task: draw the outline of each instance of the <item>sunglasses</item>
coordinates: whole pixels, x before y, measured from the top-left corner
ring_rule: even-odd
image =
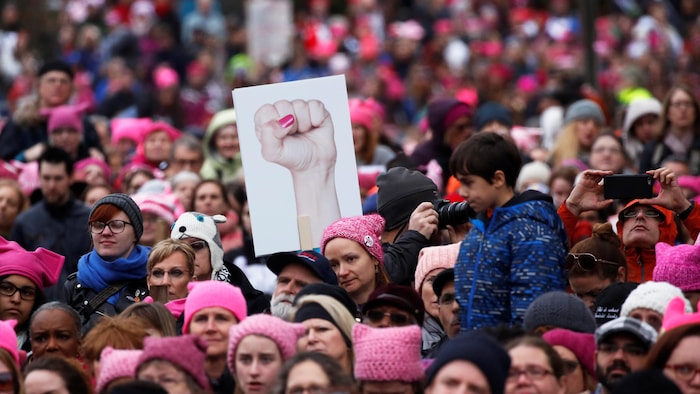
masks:
[[[622,214],[623,219],[632,219],[638,216],[639,213],[642,212],[644,217],[651,218],[659,220],[664,220],[661,216],[661,212],[655,209],[651,208],[644,208],[638,207],[640,208],[635,208],[626,210]]]
[[[383,320],[386,315],[390,320],[393,324],[401,326],[408,325],[410,322],[410,317],[404,314],[383,312],[378,310],[369,310],[364,316],[371,322],[375,324],[379,323]]]
[[[566,267],[567,271],[571,270],[574,264],[577,264],[580,269],[584,271],[589,271],[594,270],[598,263],[608,264],[613,265],[620,265],[616,263],[611,261],[596,258],[593,254],[587,253],[581,253],[575,254],[570,252],[566,257]]]

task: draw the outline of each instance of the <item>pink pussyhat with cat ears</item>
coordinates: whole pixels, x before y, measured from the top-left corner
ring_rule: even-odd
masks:
[[[40,113],[48,118],[47,132],[50,134],[59,129],[64,128],[77,130],[81,135],[83,132],[82,113],[87,109],[88,105],[84,103],[83,104],[73,105],[66,105],[41,109]]]
[[[663,318],[662,328],[664,332],[666,332],[674,328],[685,325],[694,324],[700,324],[700,312],[685,314],[685,301],[680,297],[674,297],[669,303]]]

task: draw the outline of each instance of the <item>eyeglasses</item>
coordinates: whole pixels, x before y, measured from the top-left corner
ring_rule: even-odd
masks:
[[[162,279],[165,276],[166,272],[168,276],[174,279],[178,279],[182,278],[185,274],[190,274],[190,272],[188,271],[184,271],[180,269],[175,268],[168,271],[165,271],[161,269],[153,269],[151,273],[152,278]]]
[[[106,223],[97,221],[90,222],[90,229],[92,233],[97,234],[101,234],[107,226],[111,230],[109,231],[115,234],[122,233],[125,229],[127,225],[132,225],[131,223],[121,220],[113,220]]]
[[[631,209],[623,211],[622,215],[624,219],[631,219],[637,217],[641,210],[643,213],[644,217],[649,218],[653,218],[661,221],[661,214],[658,210],[651,208],[637,208],[635,209]]]
[[[29,286],[19,287],[9,282],[4,281],[0,283],[0,294],[8,297],[12,297],[15,293],[19,291],[20,298],[24,300],[31,301],[35,300],[37,292],[36,288]]]
[[[393,324],[404,326],[410,323],[410,318],[407,314],[393,313],[384,312],[377,310],[369,310],[364,316],[371,322],[376,324],[382,321],[386,315]]]
[[[509,370],[507,379],[511,381],[519,380],[520,376],[524,374],[529,380],[540,380],[544,379],[548,375],[553,375],[553,372],[539,366],[532,365],[522,369],[513,368]]]
[[[193,249],[196,252],[198,252],[203,249],[208,247],[207,243],[205,241],[199,240],[200,241],[196,241],[189,244]]]
[[[440,297],[438,301],[440,305],[451,305],[456,299],[455,294],[453,293],[445,293],[440,296]]]
[[[676,378],[688,381],[692,380],[696,375],[696,374],[700,373],[700,368],[696,368],[696,367],[690,364],[668,364],[664,367],[672,370],[676,376]]]
[[[614,265],[619,265],[619,264],[608,260],[600,259],[596,258],[593,254],[587,253],[569,253],[566,257],[565,263],[567,271],[571,269],[575,263],[580,269],[584,271],[589,271],[594,270],[598,262],[599,263]]]
[[[570,374],[576,371],[580,364],[577,360],[562,359],[563,365],[564,374]]]
[[[640,345],[634,344],[627,344],[621,346],[615,343],[603,343],[598,346],[598,351],[605,354],[612,354],[617,353],[620,349],[624,353],[628,355],[635,356],[643,356],[647,354],[647,349]]]
[[[0,373],[0,391],[3,392],[9,392],[14,391],[15,381],[14,376],[9,372],[3,372],[5,373]]]
[[[675,101],[677,102],[672,102],[668,105],[670,105],[670,107],[678,108],[683,107],[692,108],[694,105],[692,101]]]

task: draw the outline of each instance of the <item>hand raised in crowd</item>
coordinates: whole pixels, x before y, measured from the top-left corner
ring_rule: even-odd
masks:
[[[683,191],[680,187],[677,180],[677,175],[667,168],[663,167],[658,169],[647,171],[646,174],[651,175],[660,185],[660,190],[657,196],[653,198],[639,200],[643,204],[658,205],[678,213],[685,211],[691,204],[686,197]]]
[[[565,203],[569,211],[573,214],[578,216],[581,212],[591,210],[597,210],[605,208],[610,205],[613,201],[612,199],[604,199],[603,194],[603,187],[602,183],[603,177],[614,174],[612,171],[590,170],[586,170],[581,175]]]
[[[273,104],[265,104],[256,111],[254,118],[256,135],[262,146],[262,155],[265,160],[284,166],[292,172],[300,172],[312,170],[327,170],[334,167],[337,156],[332,118],[324,104],[318,100],[298,100],[293,101],[283,100],[278,101]]]
[[[438,228],[438,215],[431,202],[421,202],[412,213],[409,219],[408,230],[413,230],[422,234],[426,239],[430,239],[437,230]]]

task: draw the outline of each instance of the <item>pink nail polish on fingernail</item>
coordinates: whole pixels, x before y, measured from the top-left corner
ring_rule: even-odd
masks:
[[[279,125],[284,128],[287,128],[293,125],[295,119],[293,115],[290,114],[285,116],[278,121]]]

